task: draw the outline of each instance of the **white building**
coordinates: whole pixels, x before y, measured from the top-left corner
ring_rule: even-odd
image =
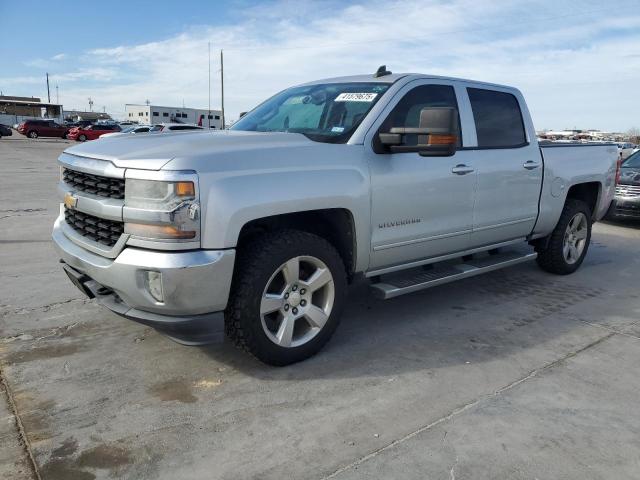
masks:
[[[152,125],[162,123],[182,123],[201,124],[204,128],[209,127],[219,129],[222,127],[221,111],[178,107],[170,107],[142,104],[125,104],[125,120]]]

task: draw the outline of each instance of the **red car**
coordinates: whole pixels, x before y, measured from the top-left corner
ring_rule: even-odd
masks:
[[[75,127],[71,129],[66,138],[83,142],[89,140],[93,140],[98,139],[100,135],[107,133],[118,132],[122,130],[118,124],[95,124],[84,127]]]
[[[28,120],[21,123],[17,128],[18,132],[30,138],[47,137],[54,137],[65,138],[68,131],[68,128],[55,122],[55,121],[47,119],[40,120]]]

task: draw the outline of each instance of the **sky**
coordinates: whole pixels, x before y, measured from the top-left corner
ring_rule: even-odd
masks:
[[[372,73],[383,63],[393,72],[413,72],[460,77],[516,86],[523,92],[537,129],[592,128],[609,131],[624,131],[640,126],[640,12],[638,0],[419,0],[364,0],[355,2],[328,0],[211,1],[113,0],[92,10],[93,3],[31,1],[28,11],[20,1],[0,0],[0,91],[5,95],[47,97],[45,74],[50,74],[51,100],[56,102],[56,90],[65,109],[89,109],[88,98],[93,98],[93,108],[124,118],[124,104],[150,102],[155,105],[206,108],[209,100],[208,47],[211,43],[211,108],[220,108],[219,51],[224,50],[225,108],[227,118],[232,119],[286,87],[312,80],[352,74]]]

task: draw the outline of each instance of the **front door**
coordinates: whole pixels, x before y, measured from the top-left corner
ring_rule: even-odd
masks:
[[[372,247],[370,269],[386,267],[467,249],[472,229],[476,176],[472,152],[459,150],[451,157],[423,157],[414,152],[398,153],[370,153],[372,209]],[[451,84],[414,82],[405,87],[397,96],[400,100],[393,106],[389,106],[383,114],[385,119],[374,135],[381,131],[386,132],[395,127],[418,128],[420,112],[425,107],[453,107],[458,109],[455,90]]]

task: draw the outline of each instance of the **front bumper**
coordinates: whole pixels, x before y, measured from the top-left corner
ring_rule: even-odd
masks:
[[[152,326],[175,336],[181,331],[189,330],[197,324],[210,320],[226,308],[234,268],[235,250],[196,250],[180,252],[155,251],[130,247],[125,247],[116,258],[109,258],[90,252],[73,241],[63,232],[64,216],[56,220],[52,235],[55,247],[68,273],[75,274],[86,289],[80,287],[84,293],[93,294],[99,302],[117,314]],[[150,293],[146,280],[146,271],[161,272],[164,302],[157,301]]]

